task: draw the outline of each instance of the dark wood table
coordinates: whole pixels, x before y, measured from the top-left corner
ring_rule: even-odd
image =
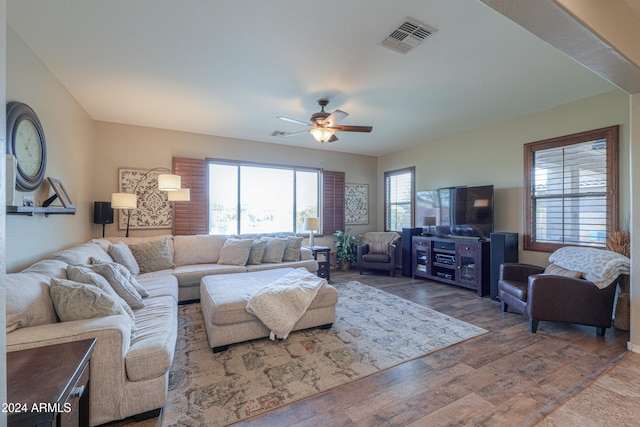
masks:
[[[323,246],[304,246],[312,251],[314,259],[318,262],[318,268],[317,275],[326,279],[330,281],[330,248]]]
[[[89,366],[91,354],[95,345],[96,339],[89,339],[79,341],[17,351],[7,353],[7,401],[2,409],[7,413],[8,426],[89,426],[89,401],[90,395]]]

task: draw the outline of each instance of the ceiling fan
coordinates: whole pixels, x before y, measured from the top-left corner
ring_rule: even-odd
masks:
[[[277,118],[293,123],[305,125],[310,127],[310,129],[293,133],[279,132],[279,136],[287,137],[307,132],[311,133],[317,141],[322,143],[327,142],[333,142],[339,140],[335,134],[336,131],[351,132],[372,132],[372,126],[357,126],[339,125],[337,124],[349,114],[340,110],[336,110],[332,113],[328,113],[324,109],[329,103],[329,99],[321,99],[317,102],[321,107],[321,111],[313,114],[312,115],[309,122],[305,122],[283,116],[278,116]]]

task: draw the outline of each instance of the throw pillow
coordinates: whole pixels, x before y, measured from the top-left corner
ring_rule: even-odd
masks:
[[[576,278],[576,279],[581,277],[582,273],[577,271],[573,271],[565,269],[556,264],[553,263],[545,268],[544,274],[555,275]]]
[[[390,247],[389,243],[385,242],[371,242],[373,243],[369,243],[369,253],[376,254],[389,254],[389,247]]]
[[[140,275],[140,269],[138,264],[131,250],[126,244],[121,242],[116,244],[111,244],[108,249],[108,253],[116,263],[120,264],[124,266],[135,276]]]
[[[283,256],[282,261],[287,262],[299,261],[303,238],[301,237],[291,236],[287,238],[287,242]]]
[[[9,333],[17,329],[53,323],[57,322],[56,314],[49,293],[49,287],[50,277],[41,274],[29,272],[6,274],[6,333]]]
[[[91,285],[95,286],[102,290],[109,295],[123,306],[123,308],[132,320],[135,320],[135,316],[130,306],[115,292],[106,279],[97,273],[85,267],[79,266],[68,266],[67,272],[68,279],[72,281]]]
[[[112,263],[99,263],[86,266],[89,269],[97,273],[106,279],[111,287],[132,309],[136,309],[146,307],[141,296],[135,288],[117,269]]]
[[[218,264],[233,265],[246,265],[248,260],[253,240],[249,239],[238,239],[228,238],[225,242],[220,252]]]
[[[129,246],[139,266],[141,274],[161,270],[174,268],[175,266],[171,249],[171,238],[167,237],[159,240],[148,241],[136,244],[132,244]]]
[[[263,257],[262,262],[265,263],[278,263],[282,262],[284,254],[285,249],[287,244],[287,239],[277,238],[262,238],[267,241],[267,243]]]
[[[247,265],[257,265],[261,264],[264,254],[266,248],[267,242],[266,240],[254,240],[252,244],[247,262]]]
[[[127,268],[121,264],[113,262],[115,263],[106,263],[112,265],[119,273],[123,275],[126,280],[135,288],[138,293],[142,298],[146,298],[150,296],[147,290],[144,288]],[[91,261],[92,264],[100,264],[104,262],[92,258]]]
[[[50,292],[51,298],[57,314],[62,322],[89,319],[114,315],[124,315],[128,318],[121,304],[105,291],[95,286],[64,279],[53,278],[51,281]],[[132,332],[136,325],[131,321]]]

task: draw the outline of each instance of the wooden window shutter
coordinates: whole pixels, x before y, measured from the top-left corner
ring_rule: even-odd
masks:
[[[208,212],[207,208],[208,200],[208,183],[207,162],[203,159],[179,158],[175,156],[172,160],[173,173],[181,175],[182,187],[190,189],[190,202],[174,202],[173,213],[172,231],[173,235],[185,235],[208,234],[209,230],[208,223]]]
[[[345,209],[344,205],[345,189],[345,172],[323,171],[323,209],[322,226],[324,235],[331,235],[337,230],[344,230],[345,224]]]

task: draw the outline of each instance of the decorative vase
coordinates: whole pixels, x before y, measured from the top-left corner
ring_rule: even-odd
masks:
[[[621,275],[619,278],[620,291],[617,298],[614,319],[614,327],[617,329],[626,331],[630,330],[630,310],[629,275]]]

